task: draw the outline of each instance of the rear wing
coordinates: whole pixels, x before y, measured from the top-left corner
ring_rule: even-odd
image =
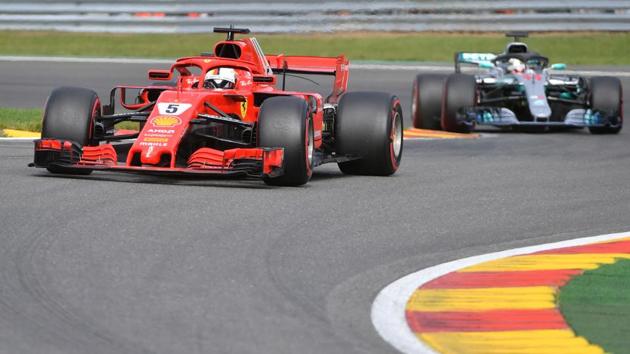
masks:
[[[479,65],[480,63],[492,61],[498,56],[492,53],[476,53],[460,52],[456,52],[454,56],[455,66],[455,72],[460,74],[461,70],[461,63],[468,64]]]
[[[274,74],[285,74],[326,75],[335,76],[332,93],[327,97],[326,102],[334,104],[347,89],[349,74],[349,61],[345,56],[331,57],[301,56],[286,56],[282,55],[265,55]]]

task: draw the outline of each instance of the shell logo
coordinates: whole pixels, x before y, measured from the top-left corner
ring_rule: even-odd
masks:
[[[177,117],[175,116],[158,116],[153,118],[152,123],[154,126],[161,127],[172,127],[181,124],[181,120]]]

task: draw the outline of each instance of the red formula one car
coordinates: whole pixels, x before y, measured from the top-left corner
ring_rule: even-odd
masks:
[[[212,177],[260,177],[269,185],[302,185],[309,181],[314,167],[329,162],[337,162],[342,172],[350,174],[391,175],[399,168],[403,146],[401,105],[398,98],[390,94],[377,92],[346,92],[349,74],[347,58],[343,57],[316,57],[273,55],[265,56],[255,38],[235,39],[235,34],[248,34],[249,29],[215,28],[215,32],[227,34],[227,40],[216,43],[212,53],[178,59],[169,70],[148,70],[149,80],[164,82],[147,86],[120,86],[112,89],[108,105],[102,106],[95,92],[81,88],[60,87],[54,90],[47,101],[43,120],[42,139],[35,141],[34,166],[47,168],[51,173],[88,174],[95,170]],[[283,88],[286,75],[334,75],[333,92],[325,99],[319,93],[287,91]],[[140,130],[123,132],[115,127],[125,121],[138,122]]]

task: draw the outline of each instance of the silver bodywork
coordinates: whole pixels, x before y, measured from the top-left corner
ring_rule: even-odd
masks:
[[[523,63],[517,68],[513,62],[501,61],[502,57],[489,53],[458,53],[455,69],[459,71],[459,63],[477,64],[482,70],[475,75],[478,89],[480,93],[476,107],[464,107],[461,112],[463,121],[471,125],[514,126],[554,126],[577,127],[592,127],[609,125],[609,121],[604,112],[593,112],[584,101],[577,100],[577,95],[583,96],[585,81],[582,77],[563,74],[553,73],[547,67],[546,58],[539,56],[533,56],[537,59],[544,59],[542,63]],[[569,109],[560,116],[552,111],[551,99],[566,104]],[[484,93],[511,90],[512,94],[505,94],[490,98],[484,97]],[[553,97],[549,95],[550,91],[563,93],[558,97]],[[517,105],[520,109],[516,112],[509,108]]]

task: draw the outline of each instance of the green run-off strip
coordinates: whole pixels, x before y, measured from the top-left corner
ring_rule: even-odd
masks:
[[[590,342],[603,347],[606,352],[615,353],[626,353],[630,351],[630,293],[630,260],[620,260],[615,263],[608,265],[604,265],[594,270],[588,271],[574,278],[566,285],[560,289],[559,300],[560,309],[567,322],[578,335],[587,338]]]

